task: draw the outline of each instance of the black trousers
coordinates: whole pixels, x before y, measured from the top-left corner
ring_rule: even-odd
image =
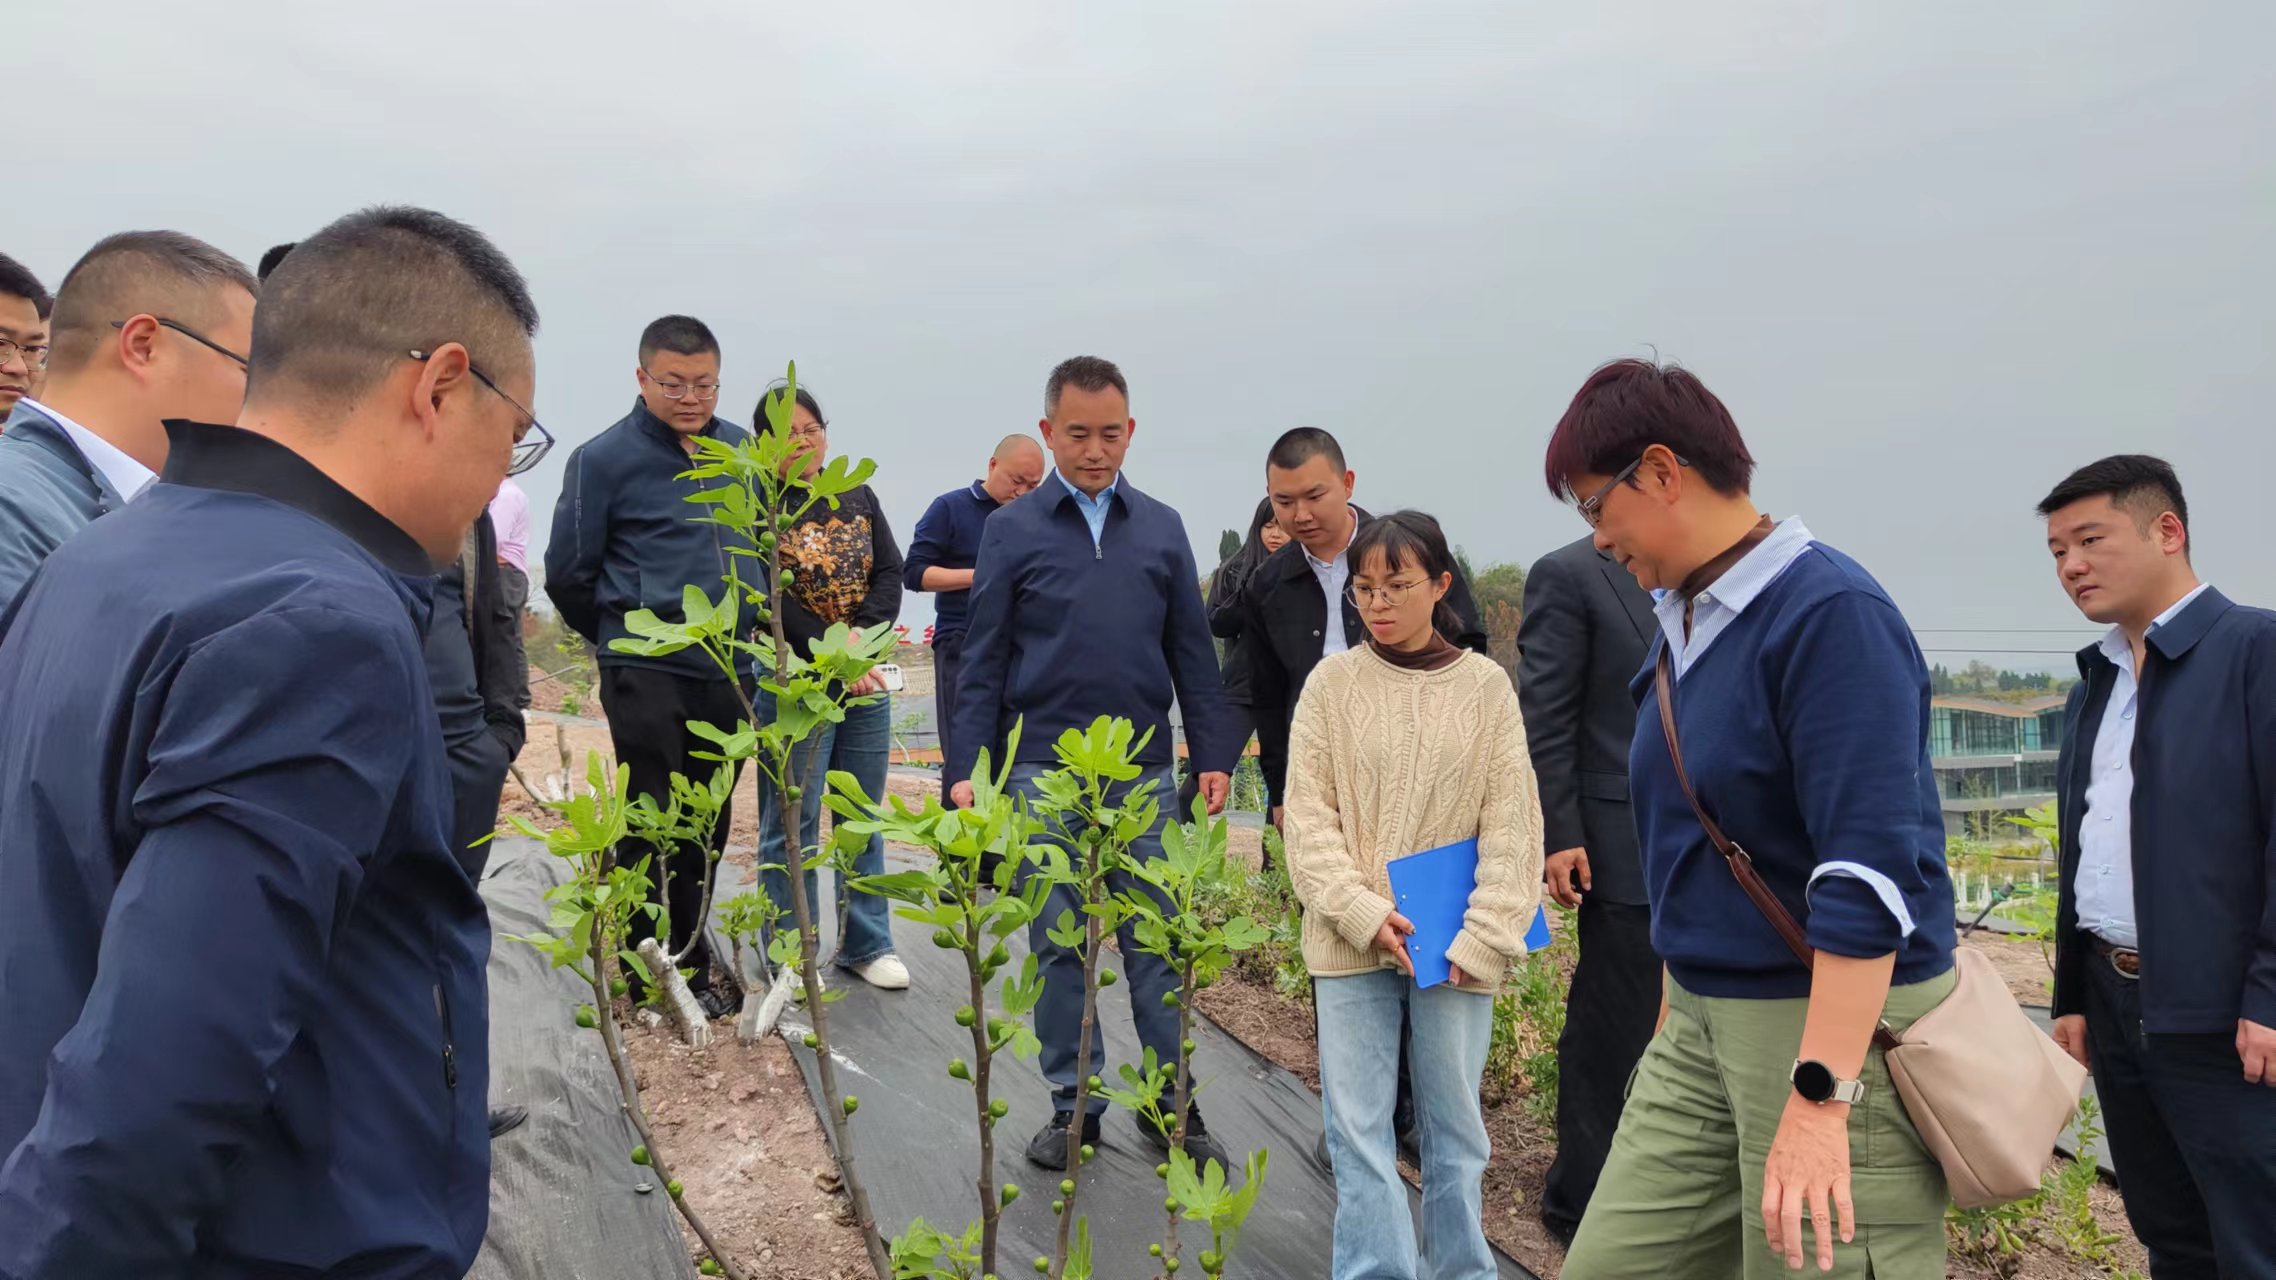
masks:
[[[2122,976],[2100,955],[2088,955],[2085,1005],[2092,1070],[2127,1216],[2148,1253],[2153,1280],[2238,1280],[2276,1277],[2276,1133],[2276,1088],[2244,1082],[2233,1030],[2203,1034],[2144,1033],[2138,981]]]
[[[487,729],[479,735],[449,748],[448,755],[452,775],[454,806],[454,852],[472,879],[479,884],[493,846],[483,838],[495,834],[503,786],[512,763],[504,743]]]
[[[629,665],[610,665],[600,670],[601,697],[619,763],[629,769],[631,793],[654,797],[659,805],[669,802],[671,777],[675,772],[693,781],[709,780],[716,763],[697,759],[691,753],[713,747],[686,731],[687,722],[700,721],[728,731],[746,717],[733,685],[721,678],[705,679]],[[681,966],[694,969],[688,984],[693,992],[710,988],[710,952],[700,930],[704,876],[709,855],[723,850],[732,817],[732,793],[718,816],[709,849],[686,843],[665,851],[630,840],[619,857],[630,862],[650,854],[651,899],[668,907],[671,926],[667,947],[675,955],[694,942]],[[654,935],[654,923],[644,915],[635,917],[632,943]],[[669,867],[668,903],[665,887]]]
[[[1579,957],[1570,986],[1565,1024],[1558,1042],[1557,1152],[1547,1176],[1541,1211],[1544,1219],[1564,1227],[1578,1227],[1597,1184],[1623,1109],[1627,1082],[1653,1035],[1662,989],[1662,965],[1651,946],[1649,908],[1585,897],[1578,913]]]
[[[941,802],[944,808],[954,807],[948,794],[952,781],[946,777],[947,762],[954,754],[952,747],[952,729],[956,707],[956,685],[961,669],[961,649],[958,645],[935,646],[933,651],[934,713],[936,737],[942,757]],[[992,760],[991,764],[999,768],[1002,762]]]

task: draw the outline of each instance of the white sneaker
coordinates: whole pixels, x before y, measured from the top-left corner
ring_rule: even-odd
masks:
[[[894,955],[887,954],[854,969],[855,974],[870,985],[882,990],[904,990],[910,987],[911,979],[906,966]]]

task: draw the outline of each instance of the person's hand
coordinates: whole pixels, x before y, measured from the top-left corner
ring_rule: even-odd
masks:
[[[957,808],[971,808],[974,803],[974,785],[968,780],[962,780],[954,783],[950,790],[951,801]]]
[[[2074,1014],[2055,1018],[2052,1028],[2052,1039],[2082,1066],[2091,1069],[2090,1054],[2088,1046],[2086,1021],[2083,1015]]]
[[[1463,969],[1458,964],[1450,962],[1448,984],[1457,987],[1464,986],[1469,980]]]
[[[1390,952],[1395,958],[1398,968],[1409,977],[1413,977],[1412,962],[1406,948],[1405,939],[1415,931],[1412,922],[1395,910],[1379,928],[1375,938],[1375,948]]]
[[[1806,1211],[1813,1227],[1818,1268],[1829,1273],[1833,1266],[1833,1232],[1837,1215],[1841,1242],[1853,1242],[1855,1229],[1847,1123],[1850,1106],[1838,1103],[1816,1104],[1790,1094],[1766,1162],[1761,1210],[1770,1252],[1784,1257],[1790,1270],[1803,1267],[1802,1219]]]
[[[1269,811],[1269,823],[1276,830],[1281,830],[1283,826],[1284,806],[1278,805],[1272,805]]]
[[[1545,860],[1544,871],[1547,889],[1552,899],[1569,908],[1580,908],[1583,893],[1594,889],[1586,848],[1577,846],[1549,854]],[[1574,887],[1577,876],[1578,888]]]
[[[886,691],[883,676],[873,668],[851,685],[848,692],[853,696],[865,696]]]
[[[2240,1017],[2238,1024],[2237,1047],[2243,1063],[2244,1080],[2276,1088],[2276,1029]]]
[[[1207,803],[1207,812],[1212,816],[1222,812],[1230,792],[1230,775],[1224,772],[1204,772],[1199,775],[1198,785],[1200,793]]]

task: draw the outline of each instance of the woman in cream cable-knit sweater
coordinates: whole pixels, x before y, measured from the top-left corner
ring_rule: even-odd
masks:
[[[1541,894],[1542,819],[1514,686],[1497,663],[1449,644],[1441,620],[1453,565],[1443,534],[1431,516],[1402,511],[1363,526],[1350,548],[1351,596],[1370,632],[1368,645],[1324,659],[1306,683],[1290,733],[1286,856],[1304,914],[1302,946],[1318,1009],[1321,1073],[1338,1204],[1334,1228],[1333,1277],[1417,1277],[1418,1253],[1396,1160],[1392,1118],[1401,1021],[1408,1023],[1423,1169],[1422,1280],[1486,1280],[1497,1272],[1481,1223],[1482,1177],[1490,1151],[1478,1094],[1491,1036],[1493,999]],[[1462,927],[1445,952],[1454,976],[1448,984],[1417,989],[1402,938],[1413,926],[1393,908],[1386,861],[1473,838],[1478,839],[1478,871]]]

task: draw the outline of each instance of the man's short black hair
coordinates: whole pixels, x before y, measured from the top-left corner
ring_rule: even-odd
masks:
[[[2058,485],[2038,504],[2038,514],[2045,518],[2076,502],[2106,495],[2114,506],[2127,510],[2140,530],[2146,531],[2162,515],[2171,511],[2187,531],[2189,521],[2187,504],[2180,481],[2171,465],[2153,455],[2113,455],[2079,468]]]
[[[662,351],[691,356],[709,355],[718,356],[721,351],[718,341],[710,328],[700,320],[686,315],[671,314],[658,318],[646,327],[641,335],[637,357],[644,367],[655,353]]]
[[[1272,446],[1268,454],[1268,467],[1281,470],[1296,470],[1315,457],[1326,457],[1335,471],[1340,474],[1347,470],[1345,456],[1337,440],[1327,430],[1311,427],[1298,427],[1285,432]]]
[[[436,212],[404,206],[375,206],[341,218],[296,245],[274,266],[255,312],[247,400],[279,386],[335,406],[349,403],[382,380],[408,353],[458,341],[492,378],[504,378],[526,366],[539,318],[523,277],[502,252],[477,229]]]
[[[51,371],[68,372],[81,366],[111,336],[111,324],[138,314],[152,314],[198,328],[214,326],[224,318],[218,300],[232,288],[257,294],[259,283],[239,260],[205,242],[177,231],[118,232],[99,241],[69,270],[57,288],[52,327]]]
[[[1046,417],[1055,415],[1063,390],[1070,385],[1087,392],[1101,392],[1111,387],[1128,399],[1128,384],[1123,374],[1112,361],[1093,356],[1077,356],[1064,361],[1053,369],[1047,380],[1044,405]]]
[[[53,311],[54,300],[30,270],[8,255],[0,253],[0,293],[25,299],[32,302],[40,319],[47,320]]]
[[[295,246],[295,242],[286,242],[272,247],[263,254],[256,269],[258,279],[265,282],[284,258]]]

